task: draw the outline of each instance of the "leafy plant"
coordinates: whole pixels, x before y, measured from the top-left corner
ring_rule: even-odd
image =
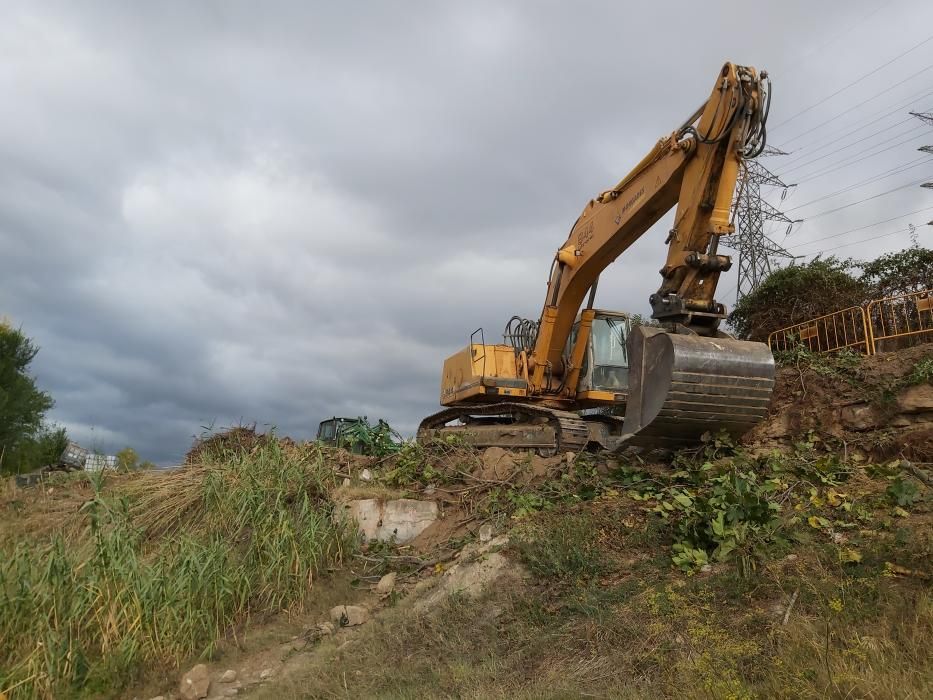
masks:
[[[919,489],[912,479],[907,478],[902,474],[894,478],[891,484],[886,488],[886,494],[892,503],[897,506],[904,507],[908,507],[912,505],[919,499],[921,494]]]
[[[134,449],[129,446],[118,452],[116,455],[116,462],[117,468],[123,471],[128,471],[138,468],[139,464],[139,460],[138,455]]]
[[[676,528],[680,536],[680,544],[690,549],[703,549],[716,561],[726,561],[738,550],[743,558],[743,566],[748,567],[754,548],[770,539],[778,523],[776,516],[781,507],[770,498],[781,486],[780,479],[762,479],[753,471],[733,468],[710,478],[708,488],[698,492],[685,489],[672,489],[668,491],[669,498],[659,504],[661,514],[676,515]]]
[[[868,263],[863,264],[860,281],[870,289],[871,296],[875,298],[894,296],[928,288],[933,277],[933,249],[921,247],[916,243],[910,247],[900,251],[883,255]]]
[[[927,383],[933,383],[933,355],[923,358],[915,364],[911,371],[903,380],[903,386],[912,386]]]
[[[340,446],[351,449],[358,445],[364,454],[380,457],[395,453],[401,449],[401,436],[385,421],[380,419],[376,425],[370,425],[367,419],[360,417],[358,421],[343,428],[340,438]]]
[[[419,483],[426,484],[435,481],[446,481],[447,477],[432,465],[429,452],[420,444],[414,441],[408,441],[401,444],[396,452],[390,468],[379,473],[377,477],[380,481],[394,487],[404,487]]]
[[[53,407],[54,401],[48,393],[39,389],[34,378],[29,373],[29,368],[40,348],[18,329],[0,320],[0,472],[27,472],[57,461],[67,442],[64,429],[49,426],[45,421],[46,412]]]

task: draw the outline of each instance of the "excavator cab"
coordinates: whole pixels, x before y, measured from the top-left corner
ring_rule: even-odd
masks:
[[[597,310],[592,325],[577,390],[578,397],[583,401],[614,402],[624,402],[629,386],[629,364],[627,342],[632,326],[631,317],[626,313],[603,310]],[[576,341],[580,322],[578,316],[568,346],[568,354]]]

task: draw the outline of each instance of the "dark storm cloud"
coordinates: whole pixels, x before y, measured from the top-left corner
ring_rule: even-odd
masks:
[[[512,313],[538,314],[550,259],[588,198],[617,180],[704,99],[724,59],[771,68],[776,84],[773,124],[781,121],[922,39],[933,12],[925,3],[902,2],[874,16],[871,3],[660,3],[635,7],[620,3],[230,3],[21,3],[8,8],[0,34],[0,84],[6,97],[0,123],[0,308],[42,345],[35,365],[40,381],[58,400],[53,415],[79,440],[111,451],[131,443],[145,456],[163,462],[178,460],[200,427],[255,420],[306,437],[320,419],[333,414],[384,416],[407,432],[436,405],[441,363],[481,324],[492,340]],[[601,281],[599,305],[644,312],[662,259],[665,228],[661,221]],[[806,241],[922,206],[923,192],[908,191],[805,224],[786,241],[810,253]],[[883,73],[775,131],[776,144],[892,83]],[[840,178],[800,186],[787,202],[803,203],[870,175],[882,165],[867,161]],[[894,66],[903,75],[933,62],[928,46]],[[900,248],[908,239],[900,234],[871,243],[880,250]],[[923,85],[908,85],[890,98],[907,99]],[[801,210],[807,216],[841,200],[830,200]],[[913,156],[894,151],[891,168]]]

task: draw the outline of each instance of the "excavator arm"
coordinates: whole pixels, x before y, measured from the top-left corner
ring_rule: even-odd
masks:
[[[650,298],[654,318],[672,330],[679,327],[700,335],[715,335],[719,323],[727,313],[714,297],[719,275],[730,268],[731,260],[717,252],[719,236],[732,233],[731,212],[734,189],[744,159],[755,156],[763,149],[769,98],[767,75],[752,68],[726,63],[708,100],[679,129],[660,141],[623,180],[588,203],[553,260],[546,301],[539,323],[537,338],[528,361],[532,392],[551,393],[559,386],[564,392],[573,392],[590,321],[586,313],[572,353],[565,357],[565,348],[584,297],[590,292],[590,307],[600,273],[654,225],[665,214],[677,204],[676,218],[667,240],[668,250],[660,287]]]

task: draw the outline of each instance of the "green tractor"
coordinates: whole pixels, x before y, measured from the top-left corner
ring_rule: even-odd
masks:
[[[400,448],[401,438],[397,432],[391,428],[386,421],[379,419],[376,425],[370,425],[366,416],[354,418],[335,417],[319,422],[316,440],[328,446],[343,448],[354,454],[382,456],[396,451]]]

